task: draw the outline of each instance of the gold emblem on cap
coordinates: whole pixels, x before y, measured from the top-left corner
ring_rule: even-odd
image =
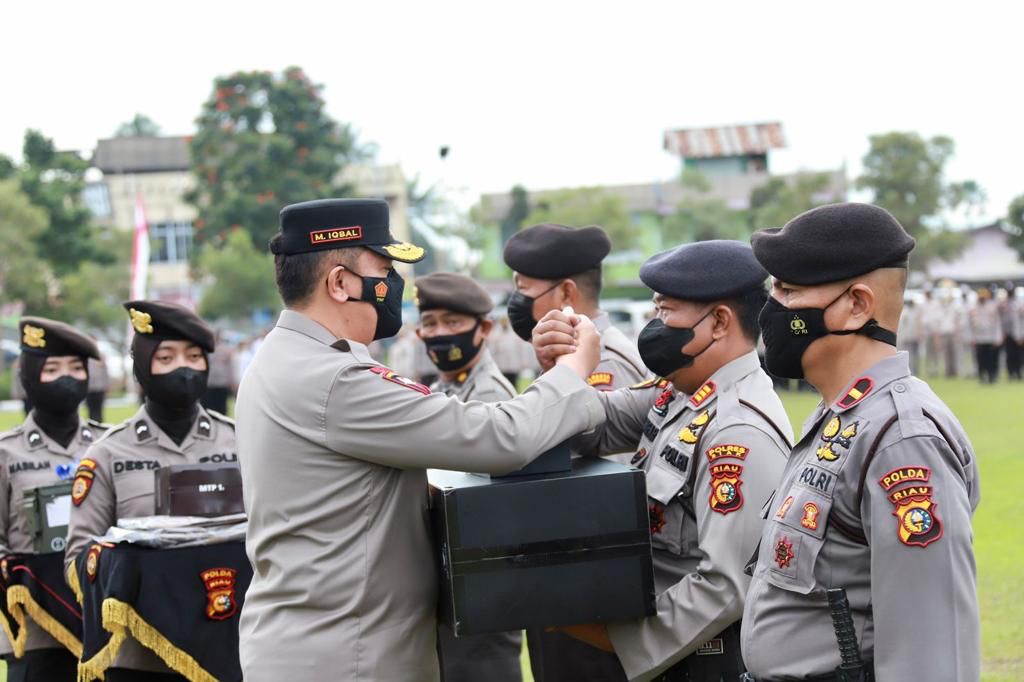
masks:
[[[46,346],[45,333],[45,329],[26,324],[23,330],[23,343],[28,346],[34,348],[43,348]]]
[[[414,260],[422,257],[426,253],[424,249],[410,243],[403,242],[397,244],[387,245],[383,247],[384,251],[392,257],[401,260]]]
[[[144,334],[150,334],[154,332],[152,324],[152,318],[150,314],[131,308],[129,311],[133,328],[139,333]]]

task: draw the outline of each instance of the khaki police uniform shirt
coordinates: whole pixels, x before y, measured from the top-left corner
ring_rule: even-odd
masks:
[[[24,493],[39,487],[52,485],[71,480],[79,458],[92,443],[106,431],[107,425],[81,420],[77,434],[65,449],[37,426],[31,412],[25,422],[0,436],[0,555],[35,553],[33,538],[29,533],[27,516],[23,506]],[[29,619],[26,651],[48,648],[58,648],[62,646],[34,622]],[[0,654],[12,653],[11,643],[7,637],[0,637]],[[60,551],[64,547],[54,547],[52,551]]]
[[[85,456],[95,463],[91,485],[72,509],[65,563],[68,570],[76,557],[92,542],[92,536],[101,536],[120,519],[155,515],[155,470],[171,465],[237,461],[234,422],[227,417],[201,407],[191,430],[179,446],[160,429],[142,405],[133,417],[113,428],[89,448]],[[130,638],[123,643],[112,667],[163,672],[171,672],[154,653]]]
[[[805,425],[804,436],[794,449],[770,507],[742,623],[742,649],[747,667],[757,678],[785,679],[830,673],[841,663],[825,593],[828,588],[846,588],[863,658],[873,660],[876,680],[977,680],[980,674],[979,633],[971,518],[980,496],[976,456],[959,422],[926,384],[910,375],[906,352],[878,363],[852,382],[833,405],[820,405]]]
[[[792,437],[788,418],[753,350],[722,367],[691,397],[675,390],[666,380],[651,380],[633,388],[600,395],[608,418],[605,426],[580,437],[574,443],[583,453],[598,454],[634,448],[633,464],[646,472],[657,598],[657,614],[652,617],[610,624],[608,630],[617,655],[630,680],[649,680],[705,645],[713,653],[715,636],[740,619],[749,580],[743,569],[755,548],[763,526],[761,513],[783,470]]]
[[[610,391],[631,386],[651,375],[642,362],[635,343],[631,342],[622,331],[612,325],[608,313],[602,313],[591,320],[601,335],[601,356],[598,366],[588,379],[588,383],[599,390]]]
[[[327,329],[296,311],[285,310],[259,350],[242,381],[237,406],[243,490],[248,515],[247,552],[255,570],[240,620],[240,655],[246,682],[287,679],[436,681],[439,674],[435,645],[437,576],[428,520],[427,467],[502,473],[520,468],[540,453],[579,432],[596,427],[605,418],[596,394],[567,367],[555,367],[519,397],[495,405],[436,394],[372,361],[364,345],[335,338]]]
[[[514,388],[499,370],[490,352],[485,346],[480,352],[480,359],[471,369],[461,373],[452,381],[437,380],[430,387],[432,391],[455,397],[464,402],[475,400],[486,402],[499,402],[513,398],[517,395]]]

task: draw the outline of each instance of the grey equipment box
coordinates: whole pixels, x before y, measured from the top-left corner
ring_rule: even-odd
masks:
[[[68,518],[70,513],[72,486],[72,481],[55,484],[26,490],[23,499],[23,507],[27,521],[27,532],[32,538],[34,553],[41,554],[53,552],[60,552],[65,549],[68,530]]]

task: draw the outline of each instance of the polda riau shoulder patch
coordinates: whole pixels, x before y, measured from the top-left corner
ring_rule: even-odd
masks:
[[[741,491],[743,466],[736,463],[728,462],[715,464],[710,467],[711,478],[710,485],[712,490],[709,500],[711,510],[725,515],[738,510],[743,507],[743,496]]]
[[[97,462],[90,458],[84,458],[80,461],[72,486],[72,502],[75,506],[79,506],[84,502],[90,491],[94,480],[95,472],[98,466]]]
[[[926,484],[930,479],[931,473],[928,467],[918,465],[900,467],[889,472],[879,479],[879,484],[888,494],[888,498],[894,507],[893,515],[897,518],[897,536],[900,542],[908,546],[924,547],[940,539],[943,533],[942,523],[936,512],[938,504],[934,499],[934,487]]]
[[[369,371],[380,376],[382,378],[403,387],[416,391],[425,395],[430,395],[431,391],[429,387],[406,378],[399,375],[392,370],[382,366],[369,367]]]
[[[213,568],[202,572],[200,576],[206,588],[208,600],[206,608],[206,616],[212,620],[226,620],[235,614],[238,609],[235,593],[236,570],[229,568]]]

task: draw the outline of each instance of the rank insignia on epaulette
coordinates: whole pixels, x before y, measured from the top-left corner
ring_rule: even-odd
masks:
[[[869,394],[873,387],[873,380],[868,377],[863,377],[858,379],[845,395],[837,401],[837,405],[845,410],[859,402]]]
[[[98,575],[100,556],[102,550],[102,546],[95,544],[89,548],[86,558],[85,567],[87,577],[90,583],[94,583]]]
[[[611,386],[613,382],[613,374],[608,372],[594,372],[586,380],[591,387]]]
[[[151,436],[151,432],[148,425],[145,421],[141,421],[136,424],[135,429],[136,437],[139,442],[143,441],[147,439]]]
[[[682,429],[678,435],[678,439],[683,442],[689,444],[694,444],[699,440],[700,434],[706,425],[710,420],[710,416],[708,411],[704,411],[697,416],[686,426]]]
[[[29,433],[27,437],[29,446],[33,447],[42,443],[42,436],[39,431],[34,430]]]
[[[741,477],[743,469],[743,465],[732,463],[723,463],[710,466],[711,478],[710,484],[712,491],[709,500],[709,505],[712,510],[725,515],[742,508],[743,504],[743,498],[741,490],[742,482]]]
[[[696,391],[694,393],[691,397],[689,403],[695,408],[699,407],[708,399],[713,395],[716,389],[716,384],[712,381],[709,380]]]
[[[406,378],[399,375],[392,370],[382,366],[373,366],[368,370],[386,380],[409,389],[416,391],[425,395],[430,395],[431,391],[429,387]]]
[[[129,311],[131,323],[136,332],[142,334],[151,334],[155,331],[152,325],[152,318],[150,314],[131,308]]]
[[[837,445],[847,450],[851,447],[853,438],[857,435],[859,422],[854,422],[843,428],[840,416],[833,416],[822,431],[821,438],[826,444],[816,449],[816,455],[819,461],[834,461],[838,459],[841,453],[836,450]]]
[[[207,437],[211,435],[212,426],[211,422],[207,418],[201,417],[197,422],[197,429],[200,435]]]
[[[236,570],[229,568],[215,568],[201,572],[200,576],[207,590],[208,601],[206,609],[206,616],[212,620],[226,620],[237,612],[237,604],[235,593]]]
[[[93,434],[91,430],[87,427],[83,427],[81,431],[81,440],[87,443],[91,443],[93,440]]]
[[[33,348],[43,348],[46,346],[45,333],[45,329],[26,324],[23,330],[23,343],[27,346]]]

